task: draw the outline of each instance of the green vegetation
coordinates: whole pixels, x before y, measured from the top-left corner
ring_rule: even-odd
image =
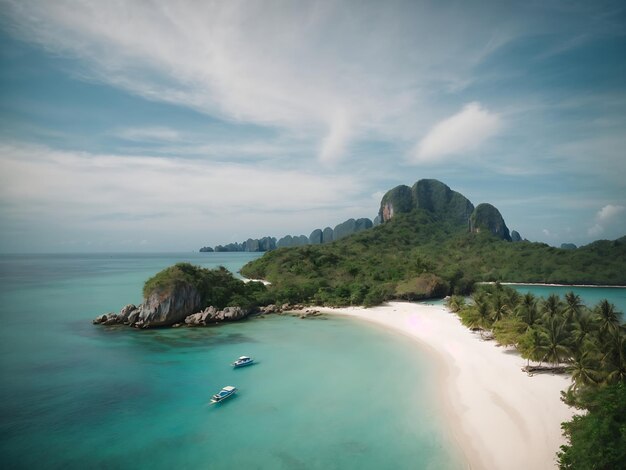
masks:
[[[561,469],[568,469],[612,470],[624,467],[626,460],[626,383],[622,382],[585,393],[578,398],[576,405],[579,409],[587,410],[586,415],[576,416],[570,421],[562,425],[565,435],[569,441],[568,445],[561,446],[561,451],[558,455]]]
[[[163,296],[170,294],[173,290],[185,284],[193,286],[200,294],[202,307],[213,306],[217,308],[223,308],[229,306],[239,306],[247,309],[271,303],[272,299],[263,283],[253,282],[246,283],[236,278],[224,266],[216,269],[207,269],[195,266],[188,263],[178,263],[161,271],[144,283],[143,293],[146,298],[151,294],[155,292]]]
[[[569,292],[563,300],[554,294],[544,300],[538,299],[532,294],[520,295],[516,290],[497,284],[481,285],[474,292],[469,303],[455,295],[448,300],[448,307],[458,314],[463,324],[470,328],[480,330],[482,335],[493,336],[498,343],[509,346],[515,346],[528,362],[549,363],[552,367],[565,366],[572,376],[572,384],[563,398],[565,402],[588,413],[561,425],[570,444],[562,446],[558,457],[562,469],[606,469],[621,468],[626,460],[626,328],[620,323],[620,313],[605,299],[591,309],[584,305],[579,296]]]
[[[267,279],[272,282],[272,291],[277,299],[287,302],[306,302],[330,305],[375,305],[390,299],[406,298],[407,283],[426,275],[439,281],[432,283],[433,289],[418,292],[412,298],[443,296],[447,294],[468,294],[476,281],[501,281],[626,285],[626,237],[613,241],[599,241],[575,250],[563,250],[540,243],[523,242],[513,243],[499,239],[488,233],[468,233],[466,225],[460,225],[453,218],[419,209],[415,209],[406,214],[396,214],[389,222],[329,244],[275,250],[246,265],[241,271],[246,277]]]

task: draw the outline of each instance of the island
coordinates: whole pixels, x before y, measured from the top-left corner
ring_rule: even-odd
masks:
[[[626,331],[614,306],[606,301],[587,308],[573,292],[562,299],[555,295],[541,301],[530,294],[522,296],[502,283],[513,282],[607,285],[626,285],[626,237],[611,241],[602,239],[585,246],[557,248],[524,240],[516,231],[510,231],[497,207],[485,202],[475,206],[466,197],[436,180],[428,179],[390,189],[381,200],[376,226],[354,220],[346,225],[346,234],[324,244],[324,231],[317,230],[313,238],[320,243],[278,248],[245,265],[240,272],[249,279],[261,279],[265,282],[239,280],[224,268],[209,270],[181,262],[162,271],[145,282],[143,304],[126,306],[118,313],[102,314],[93,323],[113,327],[124,324],[135,328],[208,326],[265,314],[301,311],[301,318],[316,318],[320,313],[351,316],[395,329],[429,346],[443,370],[442,388],[458,425],[456,433],[473,468],[541,468],[557,454],[561,468],[614,468],[626,459]],[[405,302],[447,297],[446,307]],[[574,409],[586,410],[586,414],[575,413]]]

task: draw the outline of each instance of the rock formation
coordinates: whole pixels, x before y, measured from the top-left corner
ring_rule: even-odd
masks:
[[[452,190],[446,185],[438,180],[430,179],[422,179],[415,183],[411,190],[415,207],[427,210],[453,222],[462,225],[466,224],[474,208],[473,204],[462,194]]]
[[[520,235],[516,230],[512,230],[510,234],[512,243],[513,242],[518,242],[522,241],[522,239]]]
[[[333,236],[334,240],[338,240],[346,237],[353,234],[367,229],[372,228],[373,224],[371,220],[366,218],[361,218],[357,220],[351,218],[344,222],[336,226],[333,231]]]
[[[380,221],[387,222],[396,214],[409,212],[417,208],[423,209],[438,216],[452,221],[457,224],[462,225],[466,224],[474,208],[471,202],[461,194],[452,190],[446,185],[437,180],[431,179],[423,179],[418,181],[410,188],[405,185],[398,186],[387,192],[382,198],[378,216]]]
[[[387,222],[396,214],[403,213],[407,213],[414,209],[413,197],[412,195],[411,188],[405,185],[399,185],[386,193],[382,198],[378,216],[382,222]]]
[[[322,239],[322,243],[329,243],[333,241],[334,239],[333,235],[333,231],[330,227],[326,227],[323,231]]]
[[[184,324],[191,326],[202,326],[213,323],[228,321],[235,321],[248,317],[249,311],[245,310],[240,307],[227,307],[222,310],[217,309],[211,306],[200,312],[189,315],[184,319]]]
[[[498,209],[487,203],[482,203],[475,208],[469,219],[469,230],[473,233],[478,233],[484,230],[488,231],[499,238],[506,240],[511,241],[509,231]]]
[[[323,243],[322,242],[323,237],[323,233],[321,229],[316,229],[310,234],[309,239],[309,243],[314,245]]]

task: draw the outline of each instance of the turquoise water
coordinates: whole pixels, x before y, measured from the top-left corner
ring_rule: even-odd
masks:
[[[616,306],[617,310],[622,313],[622,318],[626,320],[626,288],[610,287],[581,287],[559,286],[546,286],[522,284],[517,284],[510,286],[522,293],[530,292],[537,296],[545,298],[554,293],[564,299],[565,294],[572,291],[579,296],[588,307],[592,308],[602,300],[607,299]]]
[[[0,256],[0,418],[0,466],[4,468],[260,468],[365,469],[398,468],[454,469],[463,467],[459,453],[442,418],[435,382],[435,368],[429,357],[410,340],[367,324],[341,318],[306,320],[273,316],[210,328],[137,331],[124,327],[99,327],[91,325],[91,319],[102,312],[119,310],[125,303],[140,301],[144,279],[176,261],[188,261],[209,267],[221,264],[234,271],[257,255],[244,253],[145,255]],[[241,391],[228,402],[208,407],[209,396],[225,385],[236,385]],[[242,354],[254,356],[260,364],[235,371],[227,365]]]

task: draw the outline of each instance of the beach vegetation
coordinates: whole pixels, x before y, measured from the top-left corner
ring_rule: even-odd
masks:
[[[623,468],[626,461],[626,382],[621,381],[615,384],[585,389],[585,393],[579,393],[573,404],[587,413],[575,416],[571,421],[562,424],[563,432],[569,443],[562,446],[558,456],[560,468],[564,470],[588,469],[595,470],[610,470]]]
[[[607,299],[592,307],[586,306],[578,296],[571,292],[562,299],[554,294],[540,302],[531,294],[512,294],[513,288],[497,284],[479,285],[472,295],[472,301],[458,307],[456,311],[465,326],[491,331],[496,341],[503,346],[514,346],[527,362],[527,372],[532,373],[565,370],[571,374],[572,384],[563,396],[565,403],[586,411],[585,415],[577,416],[562,425],[568,443],[562,447],[558,455],[559,464],[562,469],[607,469],[622,468],[626,458],[626,329],[621,322],[622,315]],[[487,337],[490,333],[481,331],[481,337]]]

